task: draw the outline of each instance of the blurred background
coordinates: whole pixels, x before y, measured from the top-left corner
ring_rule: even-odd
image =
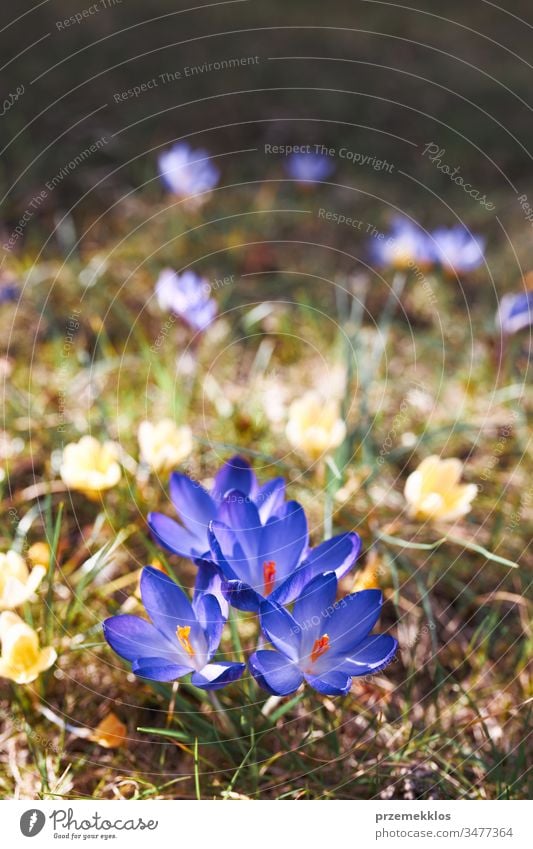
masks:
[[[57,0],[39,4],[25,0],[4,10],[2,88],[5,99],[24,86],[24,93],[3,114],[1,178],[5,224],[12,224],[41,185],[88,145],[104,135],[109,140],[85,165],[60,183],[39,211],[43,218],[84,199],[72,212],[109,206],[111,199],[143,184],[155,192],[155,150],[185,136],[224,157],[225,182],[260,178],[267,168],[262,144],[312,142],[348,147],[394,163],[387,176],[356,167],[357,185],[404,207],[408,199],[422,221],[433,192],[443,199],[433,209],[433,217],[444,218],[447,202],[455,210],[469,209],[471,223],[494,228],[494,219],[421,154],[430,141],[445,150],[445,160],[493,202],[502,221],[522,214],[514,196],[527,191],[533,166],[529,145],[531,120],[530,51],[532,25],[524,21],[530,5],[524,0],[509,0],[504,9],[483,0],[469,2],[424,0],[413,10],[406,4],[376,0],[338,0],[327,5],[319,0],[252,2],[241,0],[199,5],[168,0],[100,0],[95,4]],[[257,56],[256,62],[238,68],[202,69],[203,64]],[[354,166],[339,161],[338,180],[354,181]],[[153,80],[157,82],[137,96],[122,93]],[[85,11],[86,18],[65,25],[66,18]],[[240,155],[229,151],[258,148]]]

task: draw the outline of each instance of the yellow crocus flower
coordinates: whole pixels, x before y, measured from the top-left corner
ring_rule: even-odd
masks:
[[[419,466],[407,479],[404,491],[410,514],[414,519],[427,520],[455,521],[469,512],[471,508],[471,503],[477,493],[477,486],[473,484],[459,484],[464,465],[457,458],[442,459],[435,454],[424,459]]]
[[[178,427],[172,419],[167,418],[155,423],[144,421],[139,425],[138,436],[141,458],[154,472],[158,473],[170,471],[188,457],[193,448],[192,431],[188,426]]]
[[[10,611],[5,611],[0,616],[0,638],[2,646],[2,652],[0,658],[0,677],[9,679],[19,684],[31,683],[44,671],[51,667],[57,658],[57,654],[54,648],[50,647],[40,648],[37,632],[28,625],[17,615]]]
[[[0,610],[9,610],[19,606],[25,602],[31,597],[38,587],[46,573],[46,566],[38,564],[30,571],[23,557],[17,552],[11,550],[6,553],[0,553]]]
[[[345,437],[346,427],[344,422],[339,415],[338,405],[334,400],[324,401],[319,394],[314,392],[308,392],[301,398],[294,401],[289,408],[289,415],[286,431],[287,438],[293,447],[312,460],[316,460],[326,453],[339,446]]]
[[[70,489],[80,491],[92,498],[97,497],[101,492],[116,486],[121,477],[121,469],[117,459],[117,449],[114,443],[101,443],[92,436],[85,435],[76,443],[71,443],[65,446],[60,471],[61,478]]]

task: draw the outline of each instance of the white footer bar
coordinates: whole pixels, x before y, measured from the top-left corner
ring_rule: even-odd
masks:
[[[447,846],[451,849],[491,849],[529,849],[533,844],[531,821],[532,807],[528,801],[436,801],[432,802],[402,801],[305,801],[281,802],[229,800],[225,802],[184,800],[166,801],[16,801],[5,801],[0,810],[2,817],[2,845],[10,848],[22,846],[42,849],[71,844],[151,849],[155,846],[161,849],[287,849],[300,846],[351,849],[402,847],[426,849]],[[275,809],[265,810],[270,803]]]

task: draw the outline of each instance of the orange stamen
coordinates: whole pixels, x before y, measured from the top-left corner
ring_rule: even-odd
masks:
[[[191,630],[191,626],[178,626],[176,630],[176,635],[179,642],[182,647],[189,656],[192,657],[194,656],[194,650],[191,645],[189,635]]]
[[[263,564],[264,590],[264,594],[265,596],[270,594],[274,586],[276,574],[276,565],[275,561],[268,561]]]
[[[328,651],[330,647],[330,640],[328,635],[324,634],[319,638],[315,640],[311,653],[311,661],[314,663],[320,657]]]

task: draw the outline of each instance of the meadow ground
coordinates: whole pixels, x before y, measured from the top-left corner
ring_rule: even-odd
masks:
[[[369,225],[384,230],[388,223],[363,209],[364,231],[322,222],[315,192],[275,183],[247,189],[232,203],[214,196],[203,209],[185,214],[180,203],[132,197],[122,218],[88,221],[78,248],[65,257],[30,247],[7,262],[15,278],[25,283],[20,300],[1,305],[4,387],[1,547],[45,559],[36,542],[52,549],[47,573],[36,596],[18,611],[58,653],[58,661],[31,684],[1,683],[3,729],[0,756],[0,794],[6,798],[68,798],[487,799],[528,797],[527,764],[531,706],[527,662],[532,640],[527,599],[533,504],[528,416],[528,339],[517,334],[503,349],[494,326],[495,298],[485,266],[461,280],[437,271],[379,272],[366,266]],[[104,642],[100,622],[116,612],[142,612],[137,590],[141,567],[156,562],[188,588],[194,583],[194,566],[154,544],[145,521],[150,510],[172,513],[167,490],[168,474],[155,475],[139,465],[138,425],[168,416],[193,428],[194,446],[179,468],[196,480],[210,481],[223,460],[238,452],[251,461],[261,481],[279,474],[287,478],[289,496],[305,506],[313,543],[340,531],[357,530],[365,546],[356,569],[342,580],[343,591],[379,585],[386,599],[378,629],[396,635],[400,652],[385,670],[354,682],[348,695],[333,699],[308,689],[278,700],[269,698],[248,674],[213,697],[185,682],[177,686],[138,680]],[[408,475],[431,453],[463,460],[465,481],[480,486],[470,514],[452,525],[410,519],[402,492]],[[327,461],[310,462],[287,441],[285,427],[289,403],[311,389],[340,398],[348,436]],[[220,315],[198,342],[178,320],[158,307],[152,291],[160,268],[191,265],[209,281]],[[62,448],[87,433],[119,444],[122,475],[117,485],[93,499],[66,487],[59,474]],[[256,617],[235,610],[223,636],[223,651],[232,659],[246,658],[257,642]],[[93,731],[112,711],[127,728],[113,740]]]

